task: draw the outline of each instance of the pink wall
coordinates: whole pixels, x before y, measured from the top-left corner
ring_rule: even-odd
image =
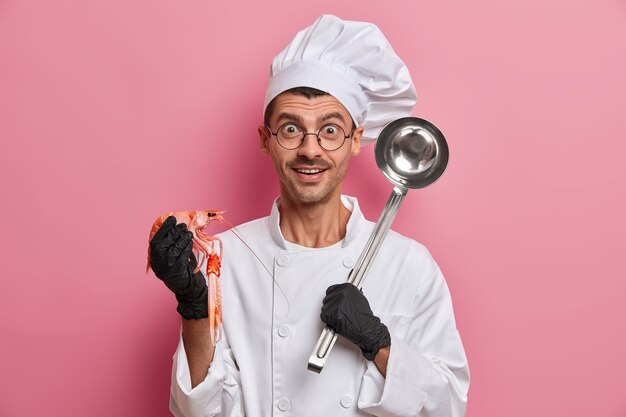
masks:
[[[420,98],[414,114],[434,121],[448,137],[452,157],[446,175],[431,188],[409,193],[393,228],[428,245],[449,281],[472,372],[468,417],[585,416],[626,416],[624,385],[626,366],[625,290],[626,128],[623,117],[626,92],[626,3],[622,0],[587,1],[575,0],[509,2],[493,0],[467,2],[279,1],[257,3],[180,1],[4,1],[0,3],[1,264],[0,269],[0,416],[167,416],[171,357],[177,340],[178,322],[173,298],[155,277],[144,275],[147,234],[153,218],[165,210],[192,208],[224,208],[234,224],[265,215],[277,190],[270,162],[257,151],[256,132],[270,60],[295,33],[326,11],[348,19],[376,21],[411,69]],[[376,220],[391,188],[374,166],[370,147],[353,163],[345,192],[359,196],[366,215]]]

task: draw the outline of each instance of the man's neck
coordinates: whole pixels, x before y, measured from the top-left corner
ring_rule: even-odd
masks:
[[[334,195],[327,201],[313,205],[305,205],[297,204],[282,193],[279,206],[280,216],[280,227],[284,238],[288,241],[301,246],[316,248],[331,246],[344,238],[351,213],[341,202],[340,194]]]

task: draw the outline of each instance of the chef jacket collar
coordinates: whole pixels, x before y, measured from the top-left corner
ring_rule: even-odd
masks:
[[[341,195],[341,200],[344,205],[351,213],[346,230],[346,235],[343,240],[342,247],[346,247],[353,243],[354,241],[363,230],[363,227],[366,221],[359,207],[357,199],[354,197],[345,195]],[[287,245],[280,229],[280,213],[278,207],[280,196],[274,200],[269,219],[269,224],[272,237],[279,247],[287,251]]]

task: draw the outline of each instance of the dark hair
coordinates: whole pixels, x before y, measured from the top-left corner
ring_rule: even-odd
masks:
[[[264,115],[264,123],[269,126],[269,119],[273,111],[275,104],[276,98],[282,94],[288,93],[296,95],[303,96],[309,99],[315,98],[321,96],[330,95],[330,94],[321,90],[315,88],[309,87],[302,86],[289,89],[283,92],[273,99],[270,102],[266,108]]]

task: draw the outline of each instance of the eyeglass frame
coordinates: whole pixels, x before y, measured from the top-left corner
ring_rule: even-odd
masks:
[[[304,140],[307,135],[316,135],[319,146],[324,150],[328,152],[332,152],[337,150],[341,148],[345,143],[346,139],[351,138],[353,134],[357,127],[353,125],[353,127],[349,134],[345,136],[341,144],[336,148],[331,150],[327,149],[321,145],[321,139],[319,136],[320,133],[325,127],[330,125],[338,127],[345,135],[345,130],[340,126],[336,124],[332,123],[328,123],[324,125],[319,129],[317,133],[307,132],[304,131],[301,126],[296,123],[292,122],[285,122],[279,126],[276,133],[272,131],[270,127],[266,124],[264,124],[271,134],[277,138],[277,143],[284,149],[289,150],[293,150],[297,149],[303,145]],[[288,124],[293,124],[297,126],[301,129],[303,134],[299,145],[294,148],[288,148],[283,145],[278,138],[278,133],[282,127]]]

